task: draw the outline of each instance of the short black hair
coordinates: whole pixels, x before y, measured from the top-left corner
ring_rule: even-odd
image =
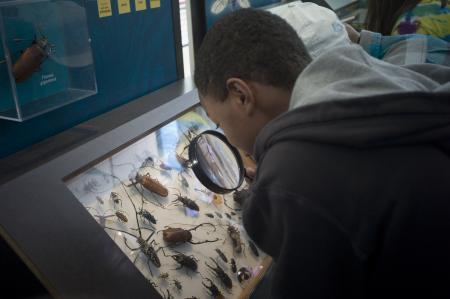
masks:
[[[288,90],[292,89],[298,76],[312,60],[302,41],[293,28],[282,18],[264,10],[254,9],[242,9],[224,16],[213,25],[207,33],[198,52],[196,59],[194,80],[201,96],[210,94],[221,100],[225,100],[228,94],[226,79],[233,77],[248,80]]]

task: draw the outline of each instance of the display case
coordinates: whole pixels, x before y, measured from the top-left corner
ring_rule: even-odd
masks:
[[[0,202],[0,234],[43,283],[53,296],[60,298],[79,298],[95,296],[105,298],[218,298],[219,291],[225,298],[245,298],[271,261],[252,243],[242,226],[241,209],[232,194],[221,195],[212,193],[202,186],[186,163],[187,155],[186,146],[193,137],[202,131],[215,128],[198,105],[197,91],[193,90],[105,134],[0,187],[2,198]]]
[[[23,121],[70,103],[95,94],[97,89],[85,9],[83,1],[51,0],[20,0],[16,1],[0,1],[0,37],[1,41],[0,56],[0,119]]]

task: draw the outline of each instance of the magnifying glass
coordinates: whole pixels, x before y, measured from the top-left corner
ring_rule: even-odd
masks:
[[[245,172],[242,159],[237,149],[230,144],[224,135],[216,131],[208,130],[198,135],[190,142],[188,151],[189,159],[189,165],[198,179],[205,187],[214,192],[220,194],[224,194],[232,192],[239,188],[243,184]]]

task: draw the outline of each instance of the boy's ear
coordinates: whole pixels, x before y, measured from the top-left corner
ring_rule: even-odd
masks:
[[[255,100],[253,91],[250,85],[245,81],[241,79],[237,78],[230,78],[226,81],[226,85],[228,90],[229,98],[237,105],[241,106],[247,114],[252,114],[255,107]]]

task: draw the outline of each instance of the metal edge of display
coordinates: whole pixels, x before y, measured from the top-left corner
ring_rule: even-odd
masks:
[[[97,223],[65,185],[65,178],[116,150],[125,146],[154,130],[198,104],[197,90],[192,90],[130,121],[103,135],[5,184],[0,187],[0,234],[40,280],[55,298],[105,297],[110,298],[161,298],[158,293]]]

